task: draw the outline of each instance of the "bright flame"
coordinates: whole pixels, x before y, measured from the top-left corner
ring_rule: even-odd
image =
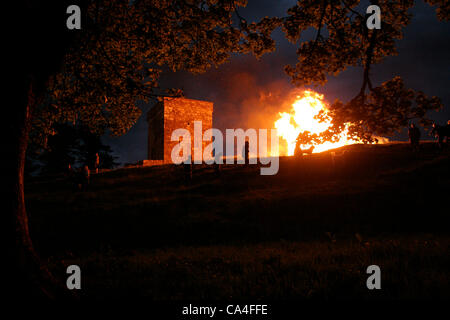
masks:
[[[323,95],[310,90],[306,90],[300,95],[292,105],[292,109],[291,113],[283,112],[279,113],[280,118],[275,123],[275,127],[278,132],[278,136],[285,140],[288,148],[287,153],[289,156],[294,155],[296,144],[296,140],[299,134],[308,130],[312,134],[319,134],[327,130],[331,123],[328,121],[321,122],[315,118],[322,109],[326,113],[328,110],[323,100],[324,96]],[[314,146],[313,152],[316,153],[360,142],[347,137],[348,130],[346,129],[340,134],[338,142],[326,142]],[[300,145],[301,149],[308,149],[313,145]]]

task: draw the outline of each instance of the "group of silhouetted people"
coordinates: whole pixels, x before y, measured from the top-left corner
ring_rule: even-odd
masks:
[[[67,177],[69,181],[73,184],[76,189],[82,191],[87,189],[90,183],[91,170],[87,164],[77,169],[73,168],[69,162],[67,169]],[[96,153],[96,157],[94,163],[94,167],[95,173],[99,173],[99,168],[100,162],[98,153]]]
[[[439,149],[442,149],[444,146],[444,141],[445,139],[445,144],[449,144],[450,130],[450,120],[448,120],[446,125],[441,126],[433,122],[432,129],[429,134],[437,139],[437,144]],[[416,124],[411,123],[409,129],[408,127],[408,132],[410,143],[412,147],[413,151],[419,151],[419,146],[421,134],[420,130],[414,125]]]
[[[413,151],[419,151],[419,147],[421,134],[420,129],[415,126],[416,125],[412,123],[408,129],[408,134],[411,146],[412,146]]]
[[[446,144],[450,143],[449,142],[450,132],[450,120],[448,120],[447,124],[443,126],[438,125],[434,123],[433,124],[431,132],[431,135],[437,138],[439,148],[443,148],[444,144],[444,139],[446,140]]]
[[[186,162],[182,164],[184,180],[186,184],[190,184],[192,180],[193,176],[193,169],[192,158],[193,157],[189,156]],[[222,171],[222,166],[221,162],[224,161],[222,153],[216,153],[216,151],[213,147],[212,156],[215,160],[212,166],[216,175],[219,177]],[[244,144],[242,152],[243,159],[246,166],[250,164],[250,145],[248,139],[247,139]],[[213,139],[214,142],[214,136]]]
[[[90,173],[89,166],[85,165],[77,169],[73,168],[71,164],[69,164],[67,170],[67,177],[70,183],[72,183],[74,187],[78,190],[86,190],[88,187],[90,180]]]

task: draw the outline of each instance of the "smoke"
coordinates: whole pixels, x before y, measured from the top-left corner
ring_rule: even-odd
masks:
[[[186,73],[178,74],[175,79],[169,75],[166,79],[162,79],[162,83],[182,89],[188,98],[210,101],[214,103],[213,126],[221,130],[228,128],[268,128],[273,128],[273,124],[280,111],[286,111],[289,107],[287,103],[287,99],[295,88],[289,83],[289,79],[283,72],[284,62],[275,58],[257,60],[249,55],[233,59],[232,63],[227,64],[201,75],[191,75]]]

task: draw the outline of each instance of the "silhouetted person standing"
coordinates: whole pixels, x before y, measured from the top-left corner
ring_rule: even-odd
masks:
[[[96,174],[100,173],[99,172],[99,168],[100,162],[99,155],[97,152],[95,155],[95,158],[96,156],[94,166]]]
[[[66,175],[67,180],[69,184],[70,185],[72,186],[77,183],[76,178],[76,173],[70,163],[69,163],[67,168]]]
[[[215,156],[215,160],[216,159],[214,163],[214,170],[216,174],[216,175],[220,175],[220,174],[222,170],[222,166],[220,162],[219,163],[220,159],[221,155],[222,154]]]
[[[421,134],[419,129],[412,123],[411,124],[409,130],[408,128],[408,133],[411,146],[413,151],[419,151],[420,138]]]
[[[188,183],[190,183],[192,179],[192,158],[193,157],[189,156],[187,161],[188,162],[183,164],[185,180]]]
[[[300,145],[300,133],[299,136],[296,138],[296,142],[294,152],[294,156],[298,157],[303,155]]]
[[[213,167],[214,165],[214,172],[217,174],[215,175],[219,175],[221,171],[221,165],[220,161],[222,156],[222,153],[216,153],[216,149],[214,148],[213,148],[212,152],[212,156],[215,160],[214,161]],[[215,141],[215,137],[213,135],[213,141]]]
[[[90,179],[90,171],[88,165],[85,165],[82,169],[82,176],[83,178],[82,183],[82,187],[85,191],[89,185]]]
[[[447,136],[447,143],[448,141],[448,137],[450,134],[450,133],[446,132],[449,130],[446,128],[450,127],[448,125],[444,126],[437,125],[436,123],[433,123],[431,132],[430,133],[432,136],[438,139],[438,147],[439,149],[443,148],[443,142],[445,137]]]
[[[248,165],[249,163],[249,141],[247,140],[245,141],[244,152],[245,164]]]
[[[69,162],[67,169],[67,176],[70,180],[73,176],[73,169],[70,163]]]
[[[446,142],[448,146],[450,135],[450,120],[448,120],[446,125],[445,128]]]

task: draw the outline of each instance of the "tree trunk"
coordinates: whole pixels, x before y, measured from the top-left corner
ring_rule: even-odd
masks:
[[[12,131],[9,154],[10,164],[10,173],[8,189],[9,190],[10,208],[7,213],[7,228],[9,257],[10,261],[7,279],[10,294],[9,298],[15,299],[32,298],[54,299],[59,296],[58,291],[63,291],[52,276],[49,271],[46,265],[42,263],[35,250],[32,243],[29,230],[28,217],[25,206],[24,189],[24,172],[26,153],[31,122],[32,111],[35,103],[32,82],[28,80],[28,84],[23,84],[18,99],[20,104],[14,111],[14,116],[10,125]]]
[[[58,1],[30,1],[19,0],[10,2],[11,6],[6,12],[11,20],[11,31],[7,33],[8,52],[12,56],[4,61],[13,67],[13,74],[6,78],[11,87],[6,90],[6,96],[3,101],[14,102],[12,107],[3,102],[4,112],[12,110],[12,115],[4,116],[4,123],[1,127],[7,131],[3,135],[6,166],[6,183],[8,207],[6,213],[2,213],[4,233],[7,237],[7,252],[5,280],[6,290],[8,297],[23,300],[24,297],[58,298],[73,297],[72,292],[65,287],[65,281],[56,281],[49,271],[47,267],[39,258],[34,248],[31,240],[24,196],[24,169],[33,109],[36,103],[36,98],[45,94],[46,83],[51,75],[59,70],[64,56],[78,33],[68,30],[66,26],[66,9],[72,3],[68,0]],[[84,0],[79,2],[83,10],[90,1]],[[57,278],[63,278],[65,274]]]

